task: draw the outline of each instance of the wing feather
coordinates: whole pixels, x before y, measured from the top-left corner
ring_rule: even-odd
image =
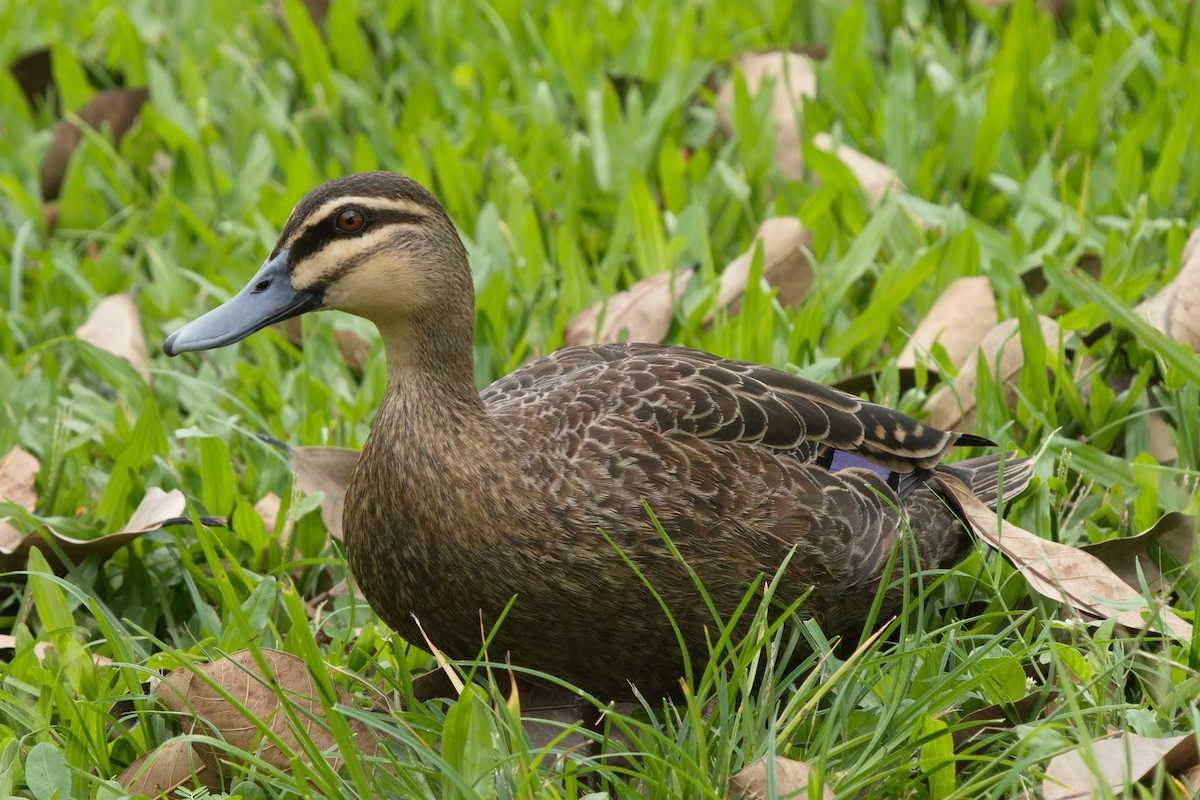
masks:
[[[853,453],[898,473],[911,473],[933,469],[963,435],[935,428],[895,410],[866,402],[827,386],[765,366],[727,359],[693,349],[645,344],[605,344],[564,349],[525,366],[487,388],[480,397],[493,414],[521,408],[525,416],[535,409],[543,416],[565,415],[571,424],[586,427],[617,419],[634,422],[664,435],[689,435],[721,442],[738,442],[793,453],[807,462],[832,449]],[[987,441],[972,437],[962,443],[978,444]]]

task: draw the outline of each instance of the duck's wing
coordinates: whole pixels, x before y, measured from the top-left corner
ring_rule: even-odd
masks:
[[[828,460],[834,450],[855,454],[896,473],[912,473],[932,469],[954,445],[993,443],[980,437],[937,429],[892,409],[869,403],[824,385],[765,366],[722,358],[693,349],[645,344],[608,344],[563,349],[520,369],[486,389],[480,397],[490,411],[557,416],[564,425],[586,427],[606,417],[634,421],[668,436],[676,431],[710,440],[745,443],[793,453],[804,460]]]

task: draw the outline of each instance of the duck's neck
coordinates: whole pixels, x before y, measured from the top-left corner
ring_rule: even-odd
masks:
[[[474,383],[470,335],[462,324],[456,334],[447,328],[444,318],[438,326],[421,320],[381,326],[388,366],[388,385],[358,467],[355,479],[366,499],[355,504],[353,524],[346,527],[347,545],[361,530],[376,529],[404,532],[404,542],[392,542],[396,547],[419,548],[431,537],[442,538],[465,535],[479,528],[475,514],[481,502],[502,483],[497,477],[508,469],[501,454],[510,450],[502,444],[506,437],[485,412]],[[428,557],[406,549],[407,558]],[[427,335],[437,329],[439,336]]]
[[[423,315],[394,319],[377,325],[383,341],[387,363],[389,394],[405,400],[410,412],[440,416],[442,412],[450,412],[457,416],[483,416],[483,409],[474,380],[473,349],[474,325],[473,315],[446,309],[435,309]]]

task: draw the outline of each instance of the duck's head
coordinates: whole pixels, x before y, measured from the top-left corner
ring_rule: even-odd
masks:
[[[392,173],[368,172],[332,180],[310,191],[294,208],[270,256],[245,287],[225,303],[175,331],[162,345],[167,355],[211,349],[237,342],[262,328],[314,309],[341,310],[369,319],[381,329],[391,359],[393,350],[412,350],[412,331],[466,335],[468,352],[473,324],[473,289],[464,248],[453,225],[438,201],[414,180]]]

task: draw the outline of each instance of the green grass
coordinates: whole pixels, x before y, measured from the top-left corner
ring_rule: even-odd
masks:
[[[156,345],[167,332],[236,291],[261,263],[294,201],[320,180],[363,169],[403,170],[439,195],[469,244],[478,294],[476,368],[480,386],[562,343],[562,325],[584,307],[648,274],[697,262],[704,281],[684,298],[670,340],[830,379],[877,370],[876,399],[918,414],[936,383],[922,373],[913,389],[900,381],[893,359],[945,284],[964,275],[987,275],[1004,318],[1020,318],[1023,342],[1040,342],[1035,314],[1054,314],[1069,336],[1112,321],[1112,333],[1058,353],[1031,346],[1013,410],[994,381],[980,380],[976,429],[1032,452],[1045,447],[1037,490],[1010,512],[1017,525],[1072,545],[1138,532],[1169,510],[1198,511],[1200,358],[1140,323],[1129,310],[1173,277],[1200,198],[1200,22],[1189,0],[1078,2],[1057,18],[1026,1],[998,11],[974,2],[582,2],[332,2],[325,41],[298,2],[182,4],[0,0],[0,62],[52,44],[58,93],[69,112],[110,83],[149,86],[152,100],[119,146],[88,135],[69,164],[53,231],[48,231],[37,181],[55,113],[29,105],[7,72],[0,72],[0,388],[0,453],[17,444],[41,458],[36,511],[11,521],[89,539],[122,527],[148,487],[181,488],[193,513],[230,517],[232,529],[176,526],[53,577],[41,556],[5,578],[0,630],[17,636],[17,650],[0,651],[0,797],[118,797],[114,776],[171,736],[174,720],[149,697],[154,676],[248,646],[283,648],[353,694],[349,705],[322,691],[335,741],[355,753],[342,719],[362,719],[389,745],[383,770],[355,757],[339,771],[295,758],[285,770],[236,751],[232,784],[241,797],[431,796],[436,797],[723,797],[730,774],[770,753],[807,760],[840,797],[996,798],[1036,789],[1050,756],[1116,728],[1156,737],[1194,731],[1200,645],[1138,641],[1110,624],[1083,627],[1032,594],[1008,564],[982,550],[911,603],[912,611],[848,662],[832,656],[813,626],[775,625],[768,608],[752,601],[756,635],[722,655],[737,668],[698,675],[687,703],[613,718],[624,738],[548,758],[528,747],[507,697],[469,690],[456,702],[413,703],[393,716],[361,710],[381,693],[409,694],[409,677],[431,665],[349,597],[316,611],[303,603],[346,573],[313,504],[295,491],[285,458],[260,433],[294,444],[362,445],[384,387],[384,362],[377,343],[361,376],[342,363],[332,330],[360,322],[329,314],[305,319],[303,350],[271,331],[215,353],[168,362]],[[813,180],[786,182],[773,165],[768,103],[739,94],[731,138],[716,132],[714,90],[739,52],[813,42],[831,46],[803,121],[892,166],[908,189],[873,211],[843,166],[807,148]],[[761,219],[796,214],[814,232],[815,288],[795,312],[752,292],[748,313],[703,329],[721,267],[745,249]],[[151,350],[150,378],[72,336],[102,296],[132,291]],[[1028,685],[1058,699],[1015,726],[950,746],[963,714],[1026,695]],[[813,671],[785,675],[769,656],[805,638],[826,656]],[[1152,407],[1163,408],[1179,457],[1164,465],[1147,455]],[[282,496],[290,534],[266,530],[251,506],[269,491]],[[1190,564],[1176,583],[1175,609],[1195,612],[1198,573]],[[1103,259],[1098,282],[1067,272],[1085,252]],[[1040,264],[1049,286],[1031,296],[1020,277]]]

